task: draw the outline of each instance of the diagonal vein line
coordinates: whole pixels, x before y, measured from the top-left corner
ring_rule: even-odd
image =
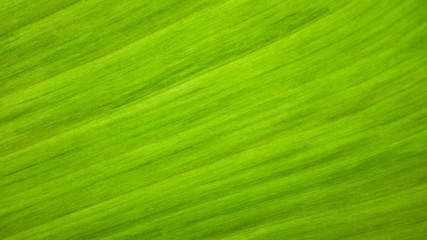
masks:
[[[351,64],[354,64],[360,61],[361,61],[367,57],[364,57],[358,60],[359,61],[355,61]],[[347,66],[344,66],[340,68],[335,70],[336,71],[344,68]],[[123,154],[116,157],[119,157],[123,155],[127,155],[129,153],[125,153]],[[139,147],[135,149],[130,152],[133,152],[139,149]],[[98,164],[94,164],[87,167],[91,167]],[[332,73],[334,72],[334,71],[330,73],[325,75],[326,76],[327,76]],[[297,87],[300,87],[304,85],[308,83],[306,83],[304,84]],[[78,172],[85,169],[82,169],[77,171],[76,172]],[[54,181],[59,178],[55,178],[57,179],[51,180]],[[71,172],[73,173],[69,173],[71,174],[75,173],[75,172]],[[100,163],[106,162],[104,161]],[[50,181],[46,183],[52,182]],[[279,67],[281,68],[284,66]],[[68,173],[66,176],[69,175]],[[331,46],[330,44],[329,46]],[[107,159],[106,161],[108,161]]]
[[[246,233],[260,230],[260,229],[264,229],[280,225],[284,225],[293,222],[303,219],[315,217],[328,214],[334,212],[343,210],[352,207],[361,205],[380,200],[389,198],[404,192],[413,190],[414,189],[427,185],[426,183],[420,183],[415,185],[408,188],[403,189],[397,192],[388,194],[384,196],[377,197],[369,199],[365,201],[356,202],[356,203],[344,206],[345,207],[336,208],[318,213],[316,214],[311,214],[295,218],[290,219],[283,221],[277,221],[277,223],[273,223],[268,225],[265,223],[261,225],[257,225],[249,228],[243,229],[237,232],[232,232],[219,239],[224,240],[225,240],[236,235],[238,235],[242,233]]]
[[[83,0],[78,0],[71,3],[61,7],[51,12],[46,15],[34,20],[34,21],[28,23],[17,27],[18,28],[12,29],[0,35],[0,38],[6,35],[19,30],[25,27],[27,27],[43,20],[51,16],[68,8],[82,1]]]
[[[252,145],[237,152],[223,157],[221,157],[213,162],[199,166],[177,174],[175,174],[146,186],[141,187],[125,193],[119,195],[88,206],[64,215],[56,217],[50,220],[39,225],[34,226],[24,230],[23,233],[31,229],[39,227],[47,224],[54,221],[92,208],[118,199],[128,195],[134,194],[142,190],[182,175],[205,168],[225,159],[248,151],[252,149],[258,148],[269,144],[279,140],[283,138],[287,138],[294,135],[303,133],[308,132],[323,126],[331,124],[346,118],[352,115],[361,113],[369,109],[392,99],[407,91],[409,89],[416,87],[415,83],[409,86],[405,89],[397,93],[391,94],[384,98],[350,115],[339,118],[332,121],[325,121],[321,124],[317,125],[314,127],[304,129],[291,135],[288,135],[284,137],[275,137],[271,139],[266,140],[261,144]],[[9,236],[12,236],[21,233],[19,232]]]
[[[85,126],[90,125],[101,119],[105,119],[109,116],[128,108],[154,98],[162,94],[167,91],[169,91],[185,84],[186,83],[196,80],[211,73],[215,71],[223,68],[247,57],[249,57],[273,45],[278,43],[312,25],[321,20],[332,14],[328,14],[323,17],[316,20],[307,25],[303,28],[299,30],[294,32],[290,35],[286,35],[271,42],[259,48],[251,50],[239,57],[230,61],[227,61],[223,64],[217,66],[195,77],[181,83],[183,84],[175,85],[171,88],[166,89],[158,93],[147,98],[144,98],[139,101],[135,101],[124,105],[109,113],[105,115],[102,115],[93,119],[90,119],[82,123],[75,125],[78,125],[55,135],[30,145],[18,150],[5,155],[0,157],[0,159],[25,150],[29,148],[62,135],[64,135],[76,130]]]
[[[101,164],[107,161],[112,160],[110,159],[106,159],[108,160],[95,164],[93,164],[83,169],[78,170],[73,172],[66,175],[64,176],[67,176],[75,173],[78,172],[82,171],[95,165]],[[61,178],[56,178],[43,184],[43,185],[60,179],[63,177],[59,177]],[[131,152],[134,152],[141,148],[139,146],[138,148],[131,150]],[[353,62],[353,64],[362,60],[366,58],[365,56],[364,58],[362,58],[357,61]],[[129,152],[118,156],[116,157],[124,156],[128,154],[129,154]],[[332,72],[334,72],[343,68],[345,68],[345,65],[344,67],[337,69],[334,71]],[[25,192],[34,188],[35,187],[28,189],[22,192]],[[16,193],[18,194],[22,193],[21,191],[20,193]],[[326,76],[329,75],[328,73]],[[16,195],[15,193],[14,195]],[[11,195],[10,197],[12,197]]]
[[[197,10],[189,13],[183,17],[176,21],[159,29],[158,29],[143,37],[130,42],[125,45],[118,48],[108,53],[103,55],[84,63],[71,68],[64,71],[42,80],[25,87],[8,93],[0,97],[0,99],[17,93],[29,88],[45,82],[50,80],[61,75],[79,68],[101,60],[110,56],[118,53],[131,47],[136,44],[149,38],[160,32],[164,31],[169,28],[187,19],[192,16],[202,12],[210,7],[212,7],[224,1],[225,0],[219,0],[218,2],[212,5],[208,5]]]
[[[317,80],[307,82],[300,85],[290,90],[296,91],[294,90],[297,89],[303,86],[312,82],[319,81],[333,73],[353,65],[368,58],[368,57],[372,55],[368,55],[366,56],[361,58],[356,61],[354,61],[349,65],[344,66],[334,70],[328,73],[323,76],[316,79]],[[138,147],[130,151],[115,157],[111,159],[108,159],[104,161],[94,164],[91,165],[86,168],[88,168],[93,167],[93,166],[107,162],[110,160],[125,156],[139,150],[142,147]],[[47,182],[43,183],[43,185],[60,179],[66,176],[82,171],[86,169],[84,168],[60,177]],[[377,74],[380,75],[385,72],[389,69],[397,66],[398,64],[396,64]],[[15,194],[16,195],[30,190],[34,188],[30,188],[22,192]],[[399,64],[401,64],[406,63],[404,62],[403,62]],[[2,177],[6,176],[8,175],[4,175]]]
[[[155,183],[131,191],[97,203],[78,210],[55,218],[48,221],[44,223],[24,230],[25,231],[19,232],[9,236],[13,236],[29,230],[35,228],[45,225],[55,221],[80,212],[84,211],[111,201],[113,201],[123,197],[127,195],[134,194],[139,191],[161,183],[179,176],[186,174],[190,172],[197,171],[211,165],[235,155],[243,153],[253,149],[261,147],[282,139],[282,137],[278,137],[271,139],[262,144],[259,144],[255,146],[249,147],[238,152],[221,158],[212,163],[203,165],[175,175],[169,177]],[[364,109],[365,110],[375,106],[388,100],[397,95],[392,95],[390,98],[388,97],[383,100],[376,103]],[[300,132],[306,132],[331,123],[330,122],[326,122],[313,128],[305,129]],[[400,142],[406,139],[421,133],[423,132],[418,132],[405,137],[398,141],[391,143],[394,144]],[[261,184],[264,185],[274,181],[274,179]],[[227,197],[228,196],[221,197],[220,199]],[[178,211],[179,212],[186,210],[186,209]],[[286,178],[286,176],[281,178],[279,179]],[[333,122],[339,121],[338,120]],[[229,194],[230,195],[234,194]]]

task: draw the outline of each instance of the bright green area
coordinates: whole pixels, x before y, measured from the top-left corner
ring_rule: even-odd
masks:
[[[0,239],[164,239],[176,240],[185,239],[427,239],[427,2],[423,0],[166,0],[162,1],[146,0],[0,0]]]

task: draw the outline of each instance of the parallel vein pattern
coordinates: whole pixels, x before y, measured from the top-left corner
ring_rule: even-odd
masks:
[[[172,0],[162,1],[66,0],[50,1],[0,0],[0,239],[359,239],[424,239],[427,235],[427,84],[427,3],[422,0],[399,1],[365,0],[314,1],[308,0]]]

